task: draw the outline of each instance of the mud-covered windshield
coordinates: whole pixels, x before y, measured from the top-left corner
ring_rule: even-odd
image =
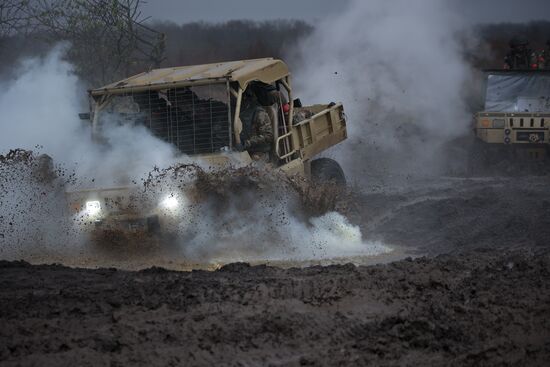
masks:
[[[487,84],[485,106],[485,111],[498,112],[550,112],[550,73],[505,73],[488,75]]]
[[[99,135],[111,126],[122,125],[138,125],[145,126],[156,136],[165,141],[173,144],[182,152],[186,154],[199,154],[219,152],[230,146],[230,112],[227,84],[213,84],[209,85],[139,92],[129,94],[108,96],[96,102],[94,121],[95,130]]]

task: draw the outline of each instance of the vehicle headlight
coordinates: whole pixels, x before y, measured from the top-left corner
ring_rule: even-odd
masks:
[[[161,206],[166,209],[173,210],[177,209],[180,205],[180,202],[176,196],[172,195],[165,197],[161,202]]]
[[[96,200],[97,201],[87,201],[85,204],[85,210],[88,215],[94,215],[98,214],[101,210],[101,206],[100,202]]]

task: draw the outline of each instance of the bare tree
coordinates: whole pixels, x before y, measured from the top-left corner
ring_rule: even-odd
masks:
[[[30,0],[24,1],[0,0],[0,25],[2,32],[0,36],[23,32],[46,40],[53,43],[63,41],[70,43],[67,56],[75,65],[78,74],[93,85],[103,84],[145,68],[158,67],[163,59],[165,36],[144,24],[149,19],[141,15],[140,7],[143,0]]]
[[[14,0],[0,0],[0,37],[6,37],[12,35],[20,30],[21,27],[28,22],[29,18],[28,13],[26,12],[28,5],[28,1]]]

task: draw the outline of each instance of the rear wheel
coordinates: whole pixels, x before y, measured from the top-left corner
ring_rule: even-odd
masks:
[[[340,165],[335,161],[331,159],[327,158],[321,158],[311,161],[311,172],[312,180],[319,183],[331,183],[344,186],[346,185],[346,179],[343,171]]]

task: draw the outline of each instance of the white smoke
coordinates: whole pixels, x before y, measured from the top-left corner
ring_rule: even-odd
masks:
[[[105,135],[106,144],[100,145],[92,141],[90,122],[79,120],[78,113],[89,111],[84,88],[73,72],[73,67],[62,58],[67,46],[63,45],[56,48],[44,58],[25,59],[16,73],[15,78],[0,85],[0,109],[2,113],[1,120],[0,151],[16,148],[35,150],[46,153],[51,156],[56,164],[76,173],[78,186],[111,185],[128,184],[131,179],[138,179],[156,166],[166,166],[176,161],[176,154],[173,147],[152,136],[145,128],[120,125],[107,130]]]
[[[258,262],[265,261],[296,262],[326,260],[372,256],[391,252],[390,248],[378,242],[365,241],[358,225],[351,224],[345,216],[336,212],[329,212],[320,216],[301,220],[293,212],[297,198],[282,192],[261,198],[254,198],[243,196],[230,196],[230,207],[214,211],[203,205],[190,206],[178,228],[181,232],[181,238],[190,235],[182,249],[185,258],[198,262],[202,260],[212,263],[224,263],[238,261],[249,261]],[[243,202],[247,202],[247,208],[243,210]]]
[[[291,58],[298,67],[294,72],[299,97],[308,103],[323,103],[331,101],[342,101],[348,117],[349,141],[333,151],[355,181],[364,182],[376,175],[435,173],[445,172],[450,161],[441,157],[450,153],[447,143],[467,133],[471,118],[465,105],[464,87],[469,78],[470,70],[463,58],[463,46],[458,38],[463,21],[454,15],[451,0],[420,0],[412,2],[408,0],[353,0],[342,14],[328,18],[318,25],[312,35],[302,43]]]

